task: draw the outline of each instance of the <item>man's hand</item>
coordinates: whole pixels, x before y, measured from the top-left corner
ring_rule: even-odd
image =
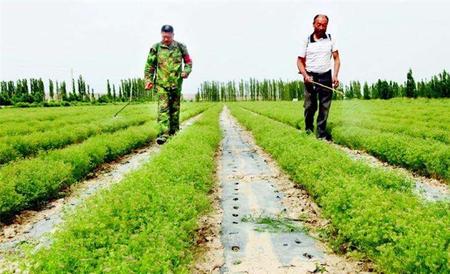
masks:
[[[153,88],[154,84],[151,82],[147,82],[145,86],[146,91],[147,90],[151,90]]]
[[[336,51],[332,52],[332,55],[334,59],[334,71],[332,79],[332,83],[334,88],[337,88],[339,85],[338,75],[340,67],[340,60],[339,53],[336,49]]]
[[[339,86],[339,81],[337,76],[333,76],[332,79],[332,83],[334,88],[340,87]]]
[[[306,74],[302,76],[304,77],[304,82],[307,83],[311,83],[313,81],[313,77],[307,74]]]
[[[182,72],[181,75],[182,78],[185,79],[189,76],[188,75],[186,72]]]

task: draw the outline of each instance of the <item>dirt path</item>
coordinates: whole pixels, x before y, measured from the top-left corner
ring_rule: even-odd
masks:
[[[213,199],[220,204],[221,210],[208,218],[212,221],[208,226],[212,232],[204,247],[205,253],[196,264],[194,272],[203,273],[312,273],[324,271],[331,273],[361,273],[371,267],[367,264],[332,254],[316,237],[315,231],[328,223],[320,217],[320,210],[311,200],[308,194],[286,176],[269,156],[256,145],[251,135],[242,129],[226,108],[221,115],[220,121],[224,136],[218,160],[218,175],[221,199]],[[220,237],[221,245],[217,242]]]
[[[20,253],[20,246],[24,244],[34,244],[36,249],[51,244],[51,233],[53,233],[59,224],[63,223],[64,214],[73,210],[86,199],[100,190],[110,187],[116,183],[120,182],[127,174],[139,168],[146,163],[160,151],[161,147],[153,143],[147,147],[135,150],[134,152],[123,157],[112,163],[108,163],[103,165],[86,180],[76,184],[70,189],[66,190],[68,194],[64,197],[50,202],[43,208],[38,210],[28,210],[24,211],[14,218],[11,224],[5,225],[0,229],[0,272],[2,272],[2,262],[5,256],[13,254]],[[181,131],[195,122],[200,116],[200,114],[184,122],[181,126]]]

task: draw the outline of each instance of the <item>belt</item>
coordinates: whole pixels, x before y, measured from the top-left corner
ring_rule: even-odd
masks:
[[[314,76],[321,76],[325,75],[329,73],[331,73],[331,69],[327,71],[322,73],[319,73],[307,71],[308,74]]]

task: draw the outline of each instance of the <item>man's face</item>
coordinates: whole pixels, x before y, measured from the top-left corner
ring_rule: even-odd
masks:
[[[171,44],[173,40],[174,34],[169,32],[161,32],[162,37],[162,41],[165,45],[169,45]]]
[[[325,17],[320,16],[314,21],[313,25],[314,29],[314,32],[320,36],[321,36],[326,33],[328,21]]]

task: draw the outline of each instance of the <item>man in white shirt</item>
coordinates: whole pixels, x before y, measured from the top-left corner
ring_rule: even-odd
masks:
[[[338,75],[340,66],[340,60],[334,37],[326,33],[329,18],[325,15],[316,15],[313,20],[314,32],[304,41],[297,60],[297,65],[299,73],[303,75],[305,85],[304,104],[305,129],[308,134],[314,132],[314,116],[317,109],[319,99],[319,113],[317,119],[317,137],[331,140],[331,135],[326,132],[326,125],[332,98],[332,91],[315,84],[312,81],[322,84],[331,88],[339,85]],[[334,58],[334,72],[332,75],[332,64],[331,59]]]

